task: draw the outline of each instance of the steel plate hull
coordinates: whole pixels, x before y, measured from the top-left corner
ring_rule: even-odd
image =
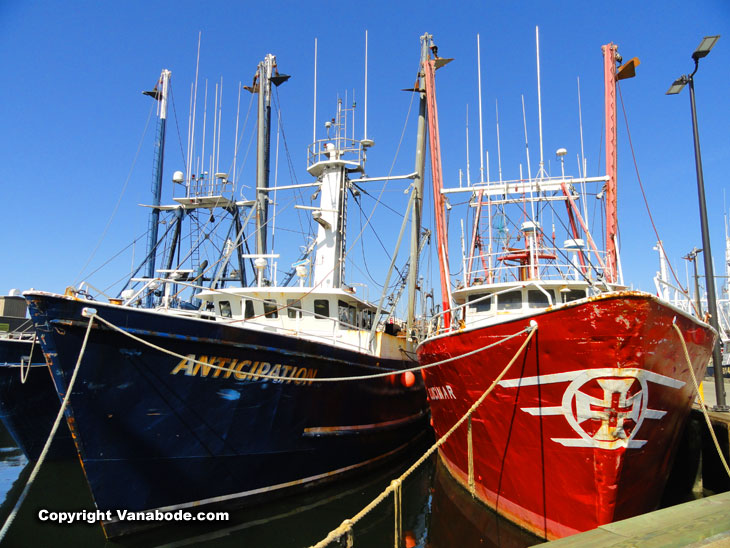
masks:
[[[40,344],[33,345],[31,340],[9,339],[0,338],[0,419],[18,446],[29,460],[37,460],[47,440],[60,407],[60,403],[48,368],[44,360]],[[76,452],[68,429],[64,421],[59,428],[47,455],[48,460],[75,458]],[[30,356],[30,370],[24,369],[25,383],[21,377],[21,358],[26,362]]]
[[[421,364],[429,364],[485,347],[525,328],[534,319],[539,326],[533,339],[472,417],[475,495],[483,502],[527,530],[547,539],[559,538],[655,509],[661,497],[677,443],[694,397],[694,389],[680,340],[672,326],[673,318],[682,330],[696,377],[701,380],[710,357],[715,334],[710,328],[650,295],[633,291],[597,297],[521,318],[475,329],[464,329],[424,341],[417,350]],[[492,383],[525,341],[526,334],[482,352],[424,371],[436,437],[445,434]],[[442,459],[455,479],[469,487],[467,428],[465,422],[440,449]]]
[[[421,376],[408,388],[399,374],[370,381],[315,383],[310,378],[352,376],[415,365],[409,361],[380,359],[329,345],[206,321],[43,294],[26,294],[34,320],[61,396],[74,370],[88,322],[80,313],[84,306],[94,306],[99,316],[137,336],[180,355],[234,369],[226,373],[163,353],[97,323],[92,328],[66,413],[96,505],[101,510],[179,509],[202,506],[231,507],[329,481],[378,463],[404,449],[428,428],[428,408]],[[139,522],[104,522],[106,535],[114,536],[135,530]],[[254,364],[269,364],[271,373],[283,375],[287,380],[275,381],[255,377]]]

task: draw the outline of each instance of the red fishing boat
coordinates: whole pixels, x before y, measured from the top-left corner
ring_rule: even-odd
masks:
[[[424,82],[429,100],[432,167],[442,281],[443,312],[436,317],[434,331],[417,348],[422,365],[441,363],[424,371],[436,437],[444,435],[495,382],[493,389],[473,414],[469,425],[463,424],[440,448],[440,457],[451,474],[485,504],[531,532],[548,539],[559,538],[655,509],[660,501],[677,443],[694,397],[693,381],[684,352],[685,344],[695,376],[701,379],[711,355],[716,334],[709,325],[654,295],[626,289],[617,251],[615,81],[632,75],[638,59],[617,68],[617,46],[603,46],[606,99],[606,176],[594,177],[547,176],[541,159],[538,176],[512,181],[484,182],[458,189],[442,189],[432,59],[424,64]],[[470,192],[475,222],[463,261],[465,278],[453,286],[449,273],[447,240],[443,224],[444,196],[450,192]],[[588,229],[586,198],[605,202],[605,245],[601,251]],[[561,161],[566,149],[557,150]],[[503,377],[498,377],[515,357]]]

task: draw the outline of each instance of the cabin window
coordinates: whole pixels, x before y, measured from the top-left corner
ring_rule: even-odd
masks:
[[[266,318],[274,319],[278,318],[278,306],[276,300],[270,299],[272,300],[264,300],[263,304],[264,308],[264,314]]]
[[[468,300],[471,304],[471,308],[477,313],[490,311],[492,298],[485,298],[483,297],[488,297],[488,293],[482,293],[480,294],[476,294],[470,295]],[[472,302],[483,298],[483,300],[474,303]]]
[[[518,310],[522,308],[522,291],[511,291],[498,295],[498,310]]]
[[[372,328],[372,320],[374,314],[372,310],[363,310],[362,315],[362,328],[368,330]]]
[[[316,299],[314,302],[314,308],[315,318],[320,319],[324,319],[329,318],[330,314],[329,313],[329,301],[325,299]]]
[[[229,301],[220,301],[219,304],[220,313],[222,317],[231,318],[232,316],[231,306]]]
[[[255,314],[254,312],[254,308],[253,301],[247,298],[244,302],[244,317],[247,319],[253,318]]]
[[[585,295],[585,290],[571,290],[567,291],[561,291],[562,302],[565,303],[585,298],[586,294]]]
[[[549,306],[550,304],[547,294],[539,290],[528,290],[527,294],[528,304],[530,308],[544,308]]]
[[[287,310],[288,318],[294,319],[295,318],[302,318],[301,305],[301,301],[298,299],[287,299]]]
[[[342,328],[348,328],[356,325],[356,308],[347,304],[346,302],[340,300],[338,303],[338,318]]]

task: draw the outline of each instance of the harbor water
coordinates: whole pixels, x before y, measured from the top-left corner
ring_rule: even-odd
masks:
[[[428,441],[402,459],[337,484],[273,502],[231,512],[228,520],[198,524],[171,522],[142,533],[109,541],[105,539],[99,524],[77,523],[63,525],[40,519],[41,511],[94,511],[94,504],[78,459],[44,463],[1,546],[98,547],[214,546],[219,547],[296,547],[316,544],[346,519],[354,516],[380,493],[429,447]],[[489,512],[448,476],[436,457],[431,457],[403,482],[401,509],[403,537],[402,546],[416,547],[491,546],[529,546],[541,541]],[[28,480],[33,464],[27,461],[4,428],[0,424],[0,495],[3,501],[0,511],[3,521],[8,516]],[[381,547],[394,545],[394,505],[392,494],[354,526],[354,547]]]

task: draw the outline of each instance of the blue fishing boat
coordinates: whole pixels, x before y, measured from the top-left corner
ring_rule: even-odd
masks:
[[[40,346],[34,342],[35,332],[30,321],[26,316],[26,302],[19,293],[12,291],[9,296],[0,296],[0,420],[28,460],[36,460],[40,455],[59,410],[60,403]],[[68,429],[63,425],[49,450],[47,458],[54,459],[73,458],[76,454]]]
[[[345,277],[347,198],[359,184],[381,179],[364,176],[365,153],[373,141],[348,137],[355,110],[338,101],[336,116],[327,124],[328,138],[316,140],[309,148],[308,171],[316,180],[311,185],[319,201],[303,210],[315,221],[316,234],[283,283],[277,283],[268,261],[277,257],[268,247],[270,193],[292,187],[268,185],[271,84],[278,85],[288,78],[277,73],[275,56],[269,54],[259,65],[253,85],[248,89],[258,97],[258,162],[255,200],[237,200],[237,188],[224,172],[207,179],[192,175],[190,166],[172,177],[187,189],[174,206],[153,205],[153,211],[172,211],[178,224],[201,211],[231,221],[221,257],[209,266],[204,262],[184,266],[171,257],[197,257],[177,249],[179,225],[167,229],[176,242],[168,246],[168,267],[142,279],[109,302],[94,301],[72,292],[63,296],[34,290],[24,294],[61,398],[71,391],[66,414],[98,510],[112,511],[102,525],[108,538],[153,525],[150,521],[128,520],[115,510],[159,512],[239,506],[328,482],[382,463],[398,455],[428,431],[429,414],[422,377],[407,370],[416,367],[413,306],[405,323],[384,308],[385,294],[377,304],[359,296]],[[413,213],[420,204],[424,146],[420,146],[416,172],[404,177],[414,189],[408,206]],[[246,215],[256,220],[256,253],[244,253]],[[420,246],[416,241],[409,259],[414,281]],[[228,266],[237,259],[238,269]]]

